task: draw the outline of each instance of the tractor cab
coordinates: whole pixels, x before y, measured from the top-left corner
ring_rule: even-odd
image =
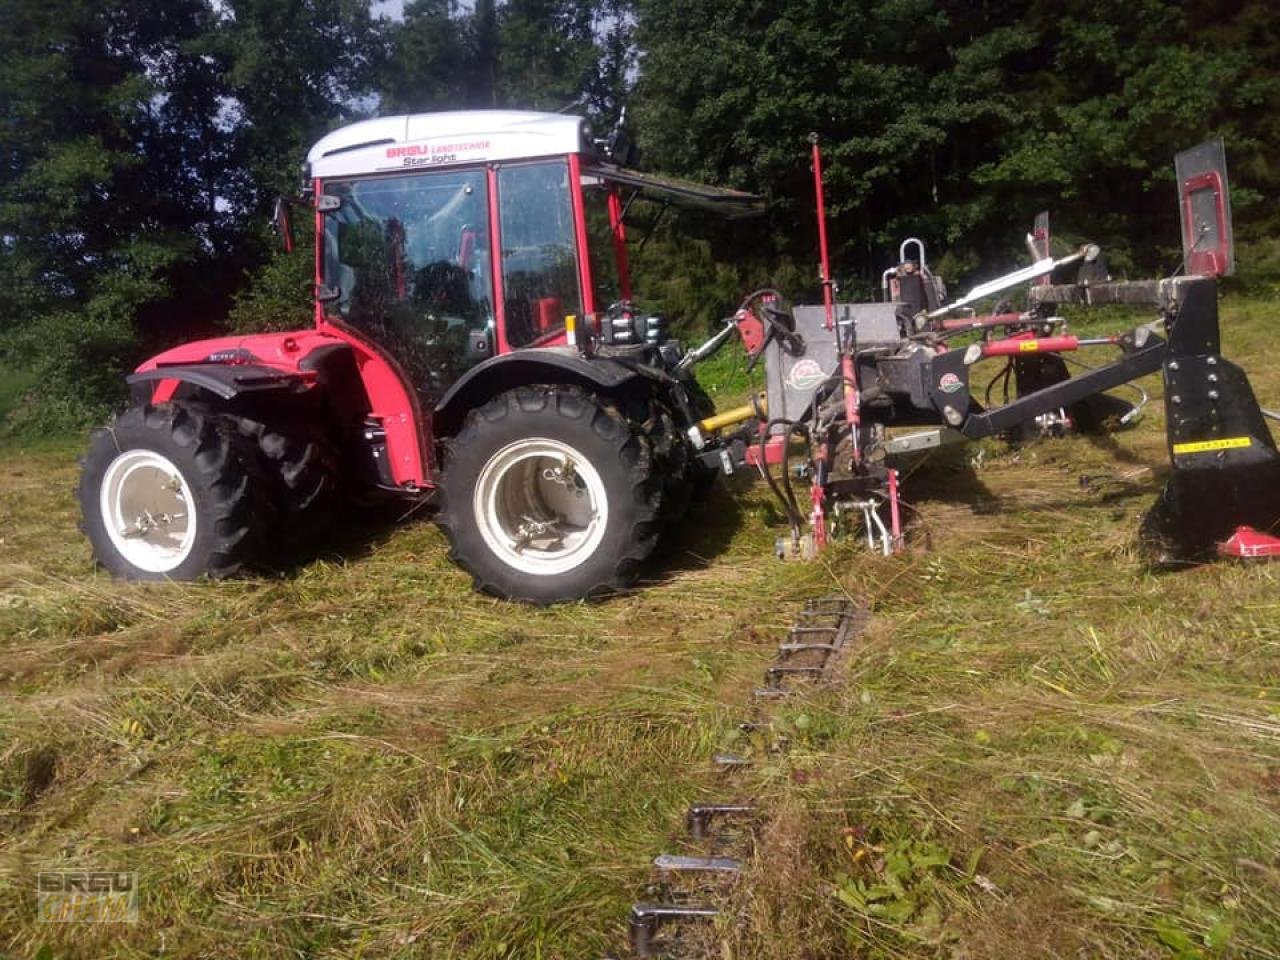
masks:
[[[754,199],[746,194],[652,177],[616,166],[593,139],[582,117],[512,111],[476,111],[381,118],[341,128],[315,144],[307,158],[317,214],[317,323],[322,329],[329,324],[383,348],[399,365],[424,405],[431,408],[464,373],[488,358],[524,348],[567,348],[579,337],[619,336],[623,342],[655,336],[640,323],[634,332],[617,322],[602,323],[602,314],[633,321],[624,214],[636,195],[728,208],[749,207]]]

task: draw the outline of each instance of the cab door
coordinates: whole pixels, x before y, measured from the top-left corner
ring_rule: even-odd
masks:
[[[402,367],[426,410],[431,408],[453,382],[474,365],[491,356],[495,317],[490,245],[488,179],[483,167],[324,182],[327,209],[323,227],[323,272],[326,318],[349,328],[385,351]]]
[[[573,196],[576,186],[568,157],[553,160],[503,165],[495,170],[501,258],[501,284],[503,331],[500,341],[505,349],[550,345],[564,341],[567,315],[585,316]]]

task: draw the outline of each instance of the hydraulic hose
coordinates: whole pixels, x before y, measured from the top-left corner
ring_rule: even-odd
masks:
[[[759,461],[757,466],[772,492],[782,506],[786,514],[795,539],[799,539],[804,519],[800,511],[786,473],[787,448],[792,430],[799,425],[796,421],[780,418],[775,418],[767,423],[760,436],[758,443]],[[783,479],[786,490],[785,496],[769,469],[767,461],[767,443],[774,425],[783,425],[789,429],[783,436]]]

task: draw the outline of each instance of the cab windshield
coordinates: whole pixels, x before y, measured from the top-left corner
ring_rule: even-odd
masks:
[[[486,179],[483,169],[325,182],[325,194],[339,199],[339,207],[325,213],[323,268],[325,286],[330,287],[329,315],[379,344],[401,363],[424,399],[434,401],[468,368],[489,355],[493,315]]]

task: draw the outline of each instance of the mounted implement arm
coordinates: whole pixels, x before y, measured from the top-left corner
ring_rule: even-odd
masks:
[[[995,435],[1025,438],[1044,431],[1094,430],[1135,420],[1147,395],[1132,382],[1162,370],[1172,475],[1142,526],[1142,543],[1158,563],[1198,562],[1219,553],[1241,556],[1279,553],[1280,457],[1245,374],[1220,355],[1216,278],[1233,265],[1225,162],[1220,143],[1195,148],[1177,159],[1187,276],[1113,284],[1099,248],[1089,243],[1056,260],[1049,253],[1048,215],[1042,213],[1029,240],[1033,264],[982,284],[951,303],[932,305],[946,294],[925,268],[923,244],[914,240],[920,258],[885,272],[885,289],[902,297],[889,303],[835,303],[825,256],[825,230],[819,230],[824,303],[781,310],[776,291],[752,293],[732,319],[751,357],[764,357],[767,398],[737,412],[738,433],[711,437],[700,456],[707,465],[730,463],[760,471],[780,500],[793,534],[778,547],[782,555],[810,556],[843,529],[842,514],[858,519],[870,543],[888,554],[902,546],[894,454],[937,446],[945,430],[969,440]],[[1159,313],[1153,321],[1117,335],[1085,338],[1071,334],[1055,307],[1063,303],[1152,305]],[[974,316],[972,305],[1029,282],[1028,308],[1000,307],[990,315]],[[1087,347],[1119,350],[1119,357],[1070,377],[1064,355]],[[973,365],[995,356],[1007,364],[980,396],[970,383]],[[724,331],[684,358],[689,366],[715,350],[725,338]],[[939,425],[943,427],[905,437],[889,437],[888,427]],[[821,224],[823,206],[818,149],[814,142],[815,195]],[[1104,392],[1128,385],[1143,399],[1137,406]],[[796,497],[792,474],[809,480],[809,498]],[[1003,403],[992,403],[991,388],[1003,378]],[[906,296],[914,279],[923,280],[923,295]],[[700,425],[710,433],[725,422],[708,420]]]

